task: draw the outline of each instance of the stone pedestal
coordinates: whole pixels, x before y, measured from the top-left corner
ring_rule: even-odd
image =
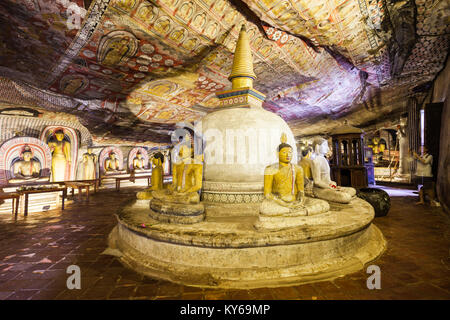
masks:
[[[374,217],[374,210],[370,204],[356,197],[350,204],[331,204],[330,212],[314,223],[287,229],[274,231],[255,230],[254,226],[258,216],[244,216],[211,217],[207,215],[205,220],[194,224],[180,224],[164,223],[148,215],[148,201],[140,200],[126,206],[118,214],[118,224],[110,235],[109,241],[110,247],[118,249],[123,253],[120,261],[135,270],[146,275],[188,285],[219,288],[236,288],[245,289],[263,287],[274,287],[333,279],[362,269],[365,265],[379,256],[386,249],[386,243],[380,231],[371,223]],[[144,223],[146,228],[138,227]]]

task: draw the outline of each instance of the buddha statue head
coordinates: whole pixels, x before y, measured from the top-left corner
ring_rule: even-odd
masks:
[[[109,154],[109,158],[112,160],[115,160],[116,156],[114,152],[112,152]]]
[[[59,129],[60,130],[55,131],[54,135],[57,140],[58,141],[62,141],[64,138],[64,134],[63,130]]]
[[[327,140],[319,137],[319,138],[314,139],[313,144],[313,149],[316,155],[320,155],[324,156],[325,155],[330,151]]]
[[[312,152],[312,148],[308,146],[309,147],[305,147],[302,151],[302,157],[308,159],[310,158]]]
[[[186,145],[182,145],[179,151],[180,160],[182,161],[188,159],[190,159],[191,155],[191,148],[190,148]]]
[[[136,153],[136,158],[140,160],[142,159],[142,154],[139,152]]]
[[[87,153],[90,154],[94,153],[93,152],[92,148],[90,147],[87,148]]]
[[[22,151],[22,156],[23,160],[28,162],[29,160],[30,162],[33,156],[33,154],[30,147],[29,146],[25,146],[23,153]]]
[[[155,166],[161,166],[163,164],[164,160],[164,155],[160,152],[156,152],[158,153],[155,153],[153,157],[152,162]]]
[[[292,158],[292,149],[291,145],[287,144],[287,139],[286,134],[283,133],[281,137],[281,143],[278,147],[279,162],[287,164],[291,162]]]

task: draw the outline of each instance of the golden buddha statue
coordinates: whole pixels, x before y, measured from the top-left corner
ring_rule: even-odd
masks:
[[[115,172],[119,171],[119,167],[120,165],[119,161],[116,157],[115,153],[113,152],[112,151],[109,155],[109,157],[105,160],[105,164],[104,168],[106,173]]]
[[[145,160],[142,156],[141,152],[137,152],[136,156],[133,160],[133,167],[134,171],[141,171],[145,169]]]
[[[13,170],[14,178],[7,181],[10,183],[19,183],[27,181],[34,181],[38,180],[41,181],[48,180],[48,177],[40,178],[41,166],[39,161],[32,160],[33,154],[31,149],[29,146],[25,146],[24,150],[21,155],[22,160],[16,161],[13,166]]]
[[[83,161],[82,159],[83,165],[83,175],[82,179],[85,180],[92,180],[96,178],[96,173],[95,171],[97,159],[95,154],[93,154],[92,149],[93,148],[88,148],[86,153],[83,154]]]
[[[71,164],[71,146],[69,141],[63,141],[64,137],[64,133],[63,130],[58,130],[53,134],[57,141],[50,141],[48,144],[52,152],[52,169],[51,167],[52,180],[53,182],[58,181],[64,181],[69,176],[65,173],[68,172]]]
[[[293,149],[290,145],[286,143],[286,137],[284,133],[278,148],[279,163],[267,166],[264,172],[264,199],[260,206],[258,221],[253,225],[257,230],[266,229],[277,230],[307,224],[307,216],[311,216],[329,212],[330,206],[326,201],[305,196],[304,187],[304,172],[302,167],[291,163]]]
[[[152,156],[152,168],[151,183],[151,187],[141,192],[137,192],[137,198],[141,200],[149,200],[153,198],[152,191],[161,190],[163,189],[163,169],[164,155],[160,152],[158,152]]]
[[[312,192],[313,183],[312,180],[312,162],[311,158],[312,148],[308,147],[306,147],[302,152],[302,158],[299,164],[302,168],[304,173],[305,189],[305,193],[310,195]]]
[[[265,168],[264,175],[264,200],[261,206],[261,212],[265,214],[271,214],[290,213],[304,207],[305,200],[304,191],[304,175],[302,167],[296,165],[291,163],[292,157],[292,147],[286,143],[286,134],[282,134],[281,143],[278,148],[278,152],[279,160],[278,164],[269,165]]]
[[[191,155],[192,150],[188,146],[184,145],[180,148],[179,155],[180,159],[177,163],[173,164],[173,180],[168,189],[160,190],[153,192],[153,197],[165,201],[173,202],[177,203],[196,204],[200,202],[200,197],[198,192],[202,186],[203,163],[198,159],[192,158]]]

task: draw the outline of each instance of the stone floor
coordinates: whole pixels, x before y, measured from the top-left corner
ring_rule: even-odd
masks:
[[[7,214],[0,215],[0,299],[185,299],[194,300],[237,299],[241,300],[300,299],[450,299],[450,219],[441,209],[414,205],[416,198],[409,196],[391,197],[392,208],[387,216],[374,219],[375,223],[382,231],[388,242],[388,249],[379,259],[373,262],[381,268],[381,290],[368,290],[366,284],[367,274],[365,270],[331,281],[288,287],[247,290],[217,290],[188,287],[142,276],[122,266],[114,257],[100,254],[106,249],[106,238],[116,223],[113,214],[120,204],[135,196],[136,189],[122,189],[119,194],[114,191],[101,191],[92,197],[89,203],[73,202],[63,211],[58,210],[31,214],[26,218],[19,216],[17,220]],[[66,288],[67,266],[77,264],[81,270],[81,290],[70,290]]]

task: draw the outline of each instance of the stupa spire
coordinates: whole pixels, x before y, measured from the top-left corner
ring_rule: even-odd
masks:
[[[246,30],[245,25],[243,24],[240,31],[235,50],[232,68],[232,72],[228,78],[232,83],[232,88],[234,89],[247,87],[252,88],[253,86],[253,81],[256,77],[256,76],[253,70],[253,62],[248,36]]]

